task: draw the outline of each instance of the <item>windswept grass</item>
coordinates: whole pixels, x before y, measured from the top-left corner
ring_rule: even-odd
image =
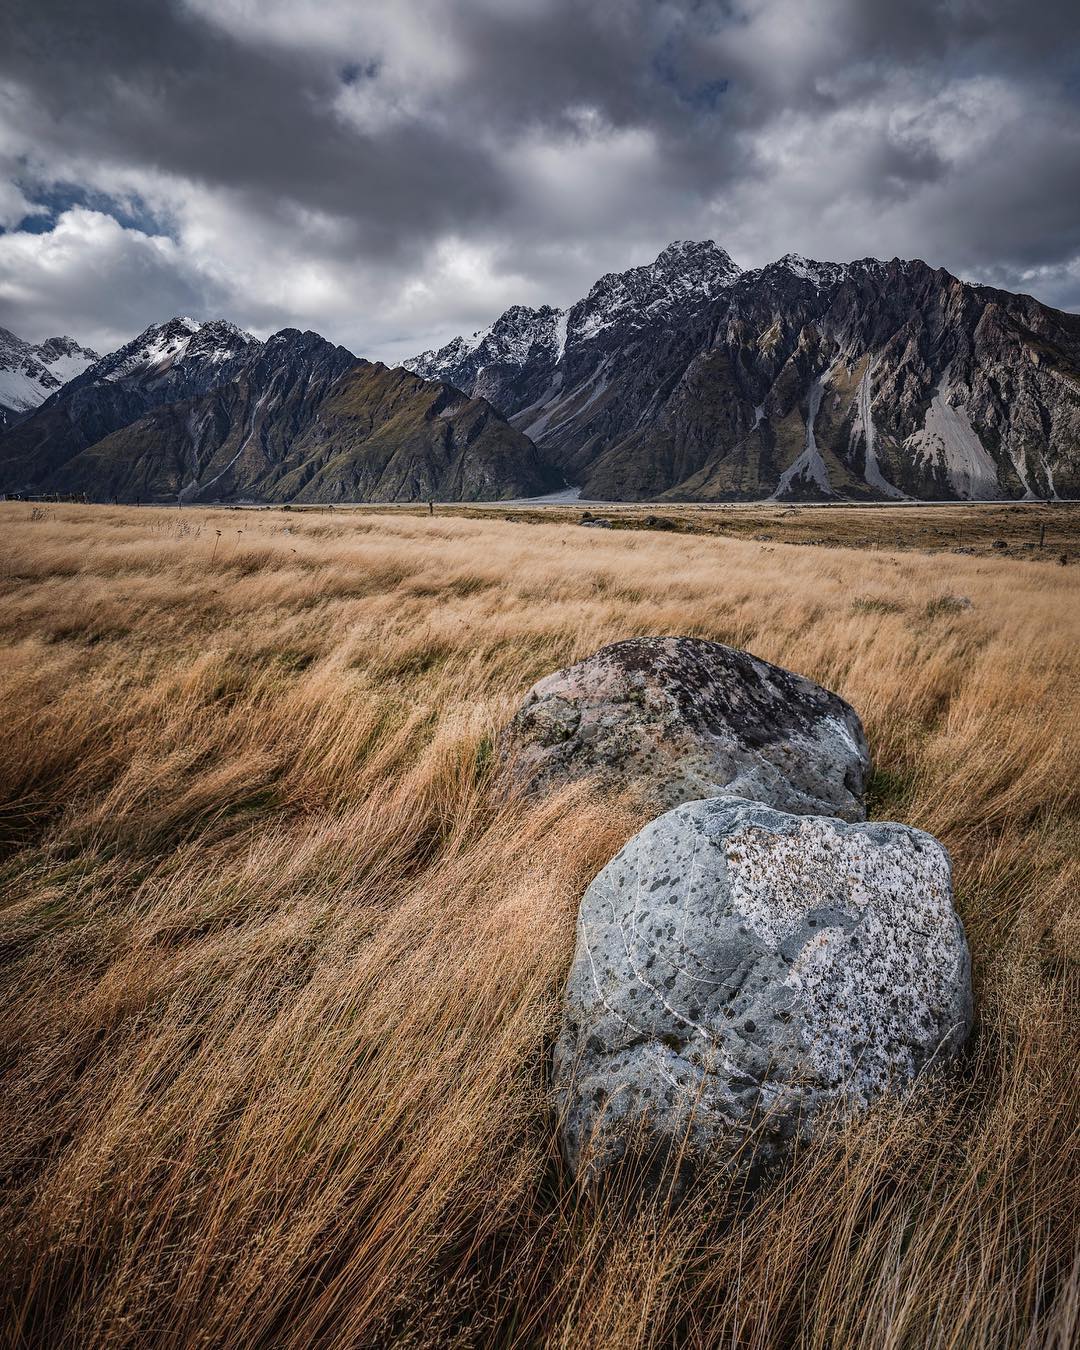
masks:
[[[12,1346],[376,1346],[1073,1347],[1080,1339],[1080,1271],[1076,1225],[1080,1148],[1080,901],[1080,569],[958,556],[800,548],[724,538],[385,514],[170,512],[0,505],[0,895],[0,1308]],[[490,748],[498,728],[537,676],[620,636],[675,631],[730,641],[835,687],[862,713],[876,758],[872,808],[936,832],[950,848],[975,963],[978,1030],[952,1084],[890,1106],[814,1148],[735,1222],[717,1177],[675,1212],[578,1197],[561,1167],[544,1082],[581,889],[642,821],[636,805],[575,789],[529,804],[502,791]]]

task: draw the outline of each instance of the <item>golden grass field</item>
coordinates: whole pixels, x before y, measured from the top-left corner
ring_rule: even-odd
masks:
[[[0,504],[0,689],[0,894],[0,1300],[5,1342],[18,1347],[506,1346],[617,1347],[1074,1347],[1080,1340],[1080,1261],[1076,1229],[1080,1152],[1080,567],[967,555],[801,546],[739,538],[406,513],[161,510]],[[544,1076],[582,888],[643,820],[639,806],[577,786],[536,804],[505,791],[491,740],[536,677],[615,639],[641,633],[689,633],[730,642],[824,682],[860,710],[876,760],[870,813],[930,829],[949,846],[974,960],[978,1028],[953,1076],[816,1144],[736,1218],[717,1178],[675,1209],[635,1206],[631,1193],[579,1197],[560,1162]]]

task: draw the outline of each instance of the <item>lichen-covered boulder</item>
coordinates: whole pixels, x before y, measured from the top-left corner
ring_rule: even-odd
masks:
[[[552,1066],[566,1157],[577,1173],[590,1180],[629,1152],[650,1157],[664,1173],[674,1153],[689,1168],[707,1159],[748,1171],[782,1159],[795,1138],[808,1135],[824,1112],[836,1119],[908,1084],[930,1063],[943,1064],[968,1035],[972,1014],[969,955],[961,922],[953,907],[949,855],[932,836],[907,826],[796,816],[727,796],[687,803],[648,823],[596,877],[581,903],[575,956],[565,995],[565,1021]]]
[[[586,659],[537,682],[502,736],[501,751],[518,778],[533,789],[592,775],[615,787],[635,789],[660,809],[708,796],[734,794],[800,814],[832,814],[854,821],[865,818],[863,792],[871,761],[859,716],[845,701],[805,678],[720,643],[688,637],[634,638],[609,645]]]

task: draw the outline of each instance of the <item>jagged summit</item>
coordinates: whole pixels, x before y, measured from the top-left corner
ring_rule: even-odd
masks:
[[[665,247],[651,263],[639,265],[621,272],[605,273],[595,284],[590,292],[609,288],[612,282],[620,282],[628,286],[639,280],[647,282],[661,278],[668,282],[671,278],[685,279],[686,284],[693,284],[696,279],[708,286],[731,279],[741,271],[726,250],[711,240],[693,241],[673,241]]]
[[[324,348],[332,348],[338,352],[345,353],[354,360],[358,359],[345,348],[331,343],[319,333],[309,329],[302,330],[294,327],[288,327],[277,331],[260,344],[257,339],[253,340],[254,347],[262,347],[262,355],[279,354],[284,351],[315,351]]]
[[[37,346],[36,350],[40,358],[55,374],[60,375],[62,363],[71,363],[79,368],[72,373],[79,373],[88,362],[98,359],[98,354],[91,349],[83,347],[69,335],[50,337]]]
[[[36,345],[27,342],[6,329],[0,328],[0,428],[28,413],[99,358],[97,353],[82,346],[69,336],[51,337]]]
[[[742,271],[726,252],[712,241],[678,241],[665,248],[652,263],[617,273],[608,273],[597,281],[584,299],[571,307],[568,342],[592,340],[607,329],[628,322],[636,326],[662,315],[674,316],[686,304],[711,299],[738,278]]]
[[[730,261],[730,255],[714,241],[706,239],[701,241],[683,240],[674,241],[662,249],[655,260],[656,264],[663,264],[673,261],[680,261],[689,257],[700,256],[704,257],[711,256]]]
[[[224,319],[198,321],[187,316],[177,316],[163,323],[151,325],[135,338],[100,360],[84,373],[86,382],[102,380],[115,381],[141,374],[162,375],[178,362],[200,361],[219,364],[229,360],[253,345],[260,345],[258,339]]]
[[[787,253],[771,266],[775,268],[786,270],[796,277],[819,284],[833,283],[849,273],[848,265],[813,260],[797,253]]]
[[[564,311],[511,308],[488,330],[407,362],[409,368],[486,398],[528,436],[586,496],[615,499],[808,497],[1050,498],[1077,494],[1080,474],[1080,318],[1048,309],[1030,298],[969,285],[920,261],[864,259],[849,263],[820,261],[792,252],[763,267],[742,271],[715,241],[673,241],[649,264],[602,276],[583,299]]]
[[[406,368],[426,378],[443,379],[498,403],[506,374],[529,365],[551,371],[565,359],[572,359],[577,349],[665,317],[675,322],[681,309],[711,299],[740,276],[741,271],[723,248],[711,241],[675,241],[662,250],[653,262],[600,277],[583,298],[568,308],[511,306],[489,328],[477,331],[471,337],[457,336],[443,347],[423,353],[402,363]]]

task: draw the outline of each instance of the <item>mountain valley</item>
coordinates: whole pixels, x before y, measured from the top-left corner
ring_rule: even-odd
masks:
[[[264,342],[224,320],[170,319],[102,358],[64,338],[34,348],[4,332],[0,352],[8,370],[0,449],[0,490],[123,500],[313,502],[441,500],[494,502],[575,487],[585,499],[619,501],[1050,500],[1080,496],[1080,316],[1048,308],[1032,298],[967,283],[919,261],[817,263],[794,254],[745,272],[715,242],[669,244],[652,263],[603,277],[569,308],[512,306],[487,329],[387,368],[310,333],[286,328]]]

